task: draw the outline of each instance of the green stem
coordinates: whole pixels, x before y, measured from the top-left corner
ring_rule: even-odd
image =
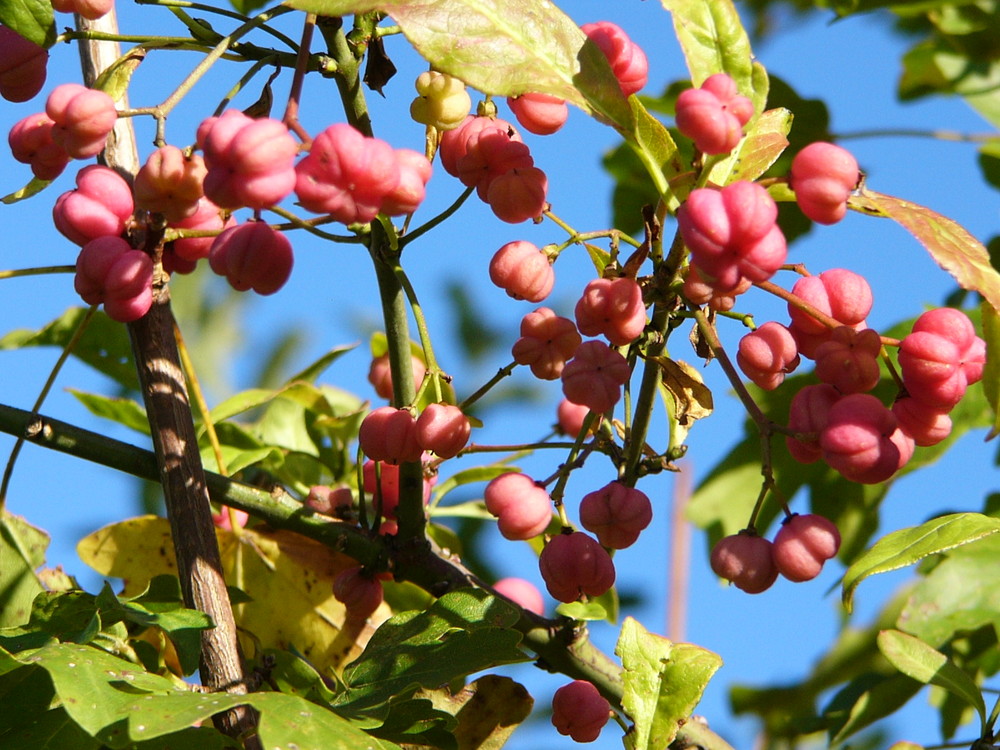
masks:
[[[499,382],[506,377],[510,376],[518,362],[511,362],[510,364],[502,368],[485,384],[476,391],[461,402],[458,406],[464,412],[473,404],[481,398]]]
[[[63,273],[75,273],[76,269],[75,265],[65,265],[61,266],[36,267],[31,268],[0,271],[0,279],[39,275]]]
[[[621,479],[625,485],[630,487],[634,486],[639,477],[637,471],[643,452],[662,376],[662,370],[656,358],[662,356],[666,348],[666,332],[670,317],[670,311],[665,304],[657,303],[654,307],[651,326],[656,338],[648,347],[645,356],[644,367],[632,427],[625,450],[624,472]]]
[[[408,233],[398,241],[400,250],[413,241],[437,226],[454,214],[472,194],[474,187],[469,187],[457,198],[455,202],[444,211],[416,229]]]

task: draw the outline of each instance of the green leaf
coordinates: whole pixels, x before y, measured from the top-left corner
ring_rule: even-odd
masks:
[[[146,435],[151,434],[145,408],[133,399],[123,398],[113,398],[97,394],[93,394],[69,388],[68,391],[76,398],[94,415],[116,422]]]
[[[731,0],[661,0],[663,7],[671,13],[675,32],[684,53],[691,80],[696,87],[712,74],[724,72],[730,75],[736,83],[741,93],[749,96],[754,92],[752,56],[749,40]]]
[[[838,744],[870,725],[894,713],[912,698],[923,686],[918,682],[902,674],[885,675],[868,672],[850,683],[837,693],[823,712],[824,719],[828,720],[832,746]]]
[[[132,76],[145,57],[148,51],[144,46],[136,46],[123,54],[102,72],[94,83],[92,88],[102,91],[107,94],[116,102],[122,101],[128,92]]]
[[[52,180],[42,180],[34,176],[23,188],[19,189],[14,192],[0,198],[0,202],[6,205],[10,205],[32,197],[41,192],[51,184]]]
[[[22,518],[3,511],[0,515],[0,628],[20,625],[29,621],[33,600],[44,591],[34,571],[44,564],[49,538],[44,532],[30,525]]]
[[[576,620],[583,621],[599,621],[604,620],[608,617],[608,613],[602,605],[596,602],[591,601],[586,603],[578,602],[562,603],[556,607],[556,614]]]
[[[765,112],[752,123],[744,138],[734,152],[713,166],[710,179],[717,184],[725,185],[739,180],[754,181],[768,170],[788,147],[789,142],[787,137],[792,125],[793,114],[786,109],[773,109]]]
[[[0,645],[12,652],[21,651],[27,648],[40,647],[53,638],[64,642],[89,643],[101,629],[101,621],[94,595],[79,591],[65,592],[41,592],[35,599],[28,624],[20,627],[4,629],[0,634]]]
[[[143,671],[134,664],[92,647],[74,644],[51,644],[24,658],[22,662],[37,664],[49,674],[58,697],[74,721],[90,734],[113,748],[125,747],[128,743],[127,720],[134,715],[135,690],[169,693],[175,689],[170,680]]]
[[[927,250],[938,265],[954,277],[962,288],[979,292],[995,309],[1000,310],[1000,275],[990,263],[989,253],[979,241],[959,224],[925,207],[890,196],[881,194],[863,188],[849,199],[849,207],[867,214],[892,218],[911,233]]]
[[[500,750],[520,723],[528,719],[533,703],[532,698],[525,688],[507,677],[495,675],[485,675],[455,693],[445,689],[419,691],[416,696],[429,699],[435,708],[455,716],[459,723],[451,730],[460,749],[467,750]]]
[[[986,439],[990,440],[1000,433],[1000,313],[991,305],[983,304],[981,308],[982,314],[982,332],[987,348],[987,355],[982,380],[983,391],[993,413],[993,423]]]
[[[505,602],[479,589],[464,589],[449,593],[437,600],[424,612],[404,612],[389,619],[378,628],[359,659],[345,669],[343,677],[349,689],[339,703],[369,706],[377,705],[415,685],[433,688],[462,676],[498,665],[523,661],[527,658],[517,647],[522,635],[511,627],[517,619],[517,611]]]
[[[144,627],[157,627],[163,630],[174,644],[183,673],[191,674],[198,668],[201,650],[201,632],[215,626],[209,616],[202,612],[183,607],[179,580],[173,576],[161,575],[153,578],[143,593],[131,599],[116,597],[106,582],[97,599],[105,623],[122,620]]]
[[[270,692],[252,694],[247,701],[261,712],[259,735],[263,746],[269,748],[321,748],[329,750],[398,750],[398,745],[371,736],[336,714],[296,696]]]
[[[335,347],[311,364],[288,379],[286,384],[290,385],[302,381],[309,383],[314,383],[317,378],[334,362],[342,356],[356,348],[356,345],[343,346]]]
[[[73,350],[72,355],[128,389],[136,391],[140,389],[126,327],[120,323],[111,320],[102,311],[96,311]],[[64,348],[87,313],[85,308],[74,307],[69,309],[61,316],[38,331],[16,330],[0,338],[0,350],[8,350],[34,346],[53,346]]]
[[[606,58],[594,44],[588,40],[575,22],[552,3],[540,3],[535,0],[290,0],[292,7],[328,17],[379,9],[391,15],[415,49],[439,71],[458,77],[473,88],[497,96],[514,96],[528,92],[546,93],[563,99],[590,113],[596,113],[619,125],[627,125],[629,117],[624,98]],[[462,38],[462,45],[453,44],[456,38]]]
[[[669,182],[682,171],[683,165],[678,158],[678,149],[670,133],[665,126],[648,112],[637,97],[631,97],[629,101],[632,116],[630,121],[635,124],[625,132],[626,139],[643,164],[661,196],[667,198],[673,194]]]
[[[985,732],[986,720],[986,710],[983,697],[979,689],[971,677],[952,662],[943,654],[917,638],[897,630],[887,630],[880,633],[877,640],[880,650],[887,660],[903,673],[921,683],[937,685],[965,701],[976,709],[980,716],[981,726]]]
[[[689,717],[698,703],[709,680],[722,664],[720,657],[715,653],[687,643],[675,643],[649,632],[633,618],[625,618],[615,652],[622,659],[624,690],[622,705],[635,724],[633,746],[639,750],[662,750],[673,741],[681,721]]]
[[[992,535],[951,551],[920,580],[913,589],[896,623],[896,627],[936,647],[942,647],[958,634],[972,632],[985,625],[1000,625],[1000,592],[994,584],[1000,574],[1000,536]]]
[[[41,46],[51,47],[54,43],[56,34],[54,23],[54,14],[51,4],[43,0],[4,0],[0,5],[0,24],[9,28],[30,41]]]
[[[956,513],[935,518],[919,526],[901,529],[885,536],[851,565],[845,573],[842,584],[842,601],[849,612],[852,608],[854,591],[861,582],[869,576],[898,569],[912,564],[928,556],[959,547],[1000,531],[1000,519],[974,513]]]

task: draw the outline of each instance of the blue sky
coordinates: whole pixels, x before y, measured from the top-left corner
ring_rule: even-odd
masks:
[[[719,585],[708,569],[704,539],[693,532],[686,639],[721,653],[726,664],[710,685],[699,711],[738,748],[751,747],[753,723],[729,716],[726,689],[732,683],[763,684],[802,676],[838,628],[837,565],[831,563],[817,581],[795,585],[783,581],[756,598]],[[754,50],[762,63],[805,96],[825,99],[835,133],[902,127],[982,132],[989,126],[959,100],[937,99],[899,105],[894,94],[903,42],[872,16],[835,22],[816,16],[794,23]],[[335,345],[362,342],[331,368],[324,379],[368,398],[376,398],[364,378],[368,363],[364,337],[378,311],[370,260],[357,248],[323,245],[296,235],[296,267],[288,286],[274,297],[247,299],[246,322],[238,336],[242,351],[228,373],[232,381],[246,388],[254,357],[286,326],[301,326],[305,339],[294,366],[304,365]],[[439,359],[455,375],[458,392],[468,394],[510,359],[505,347],[474,368],[465,369],[450,329],[451,308],[441,291],[443,281],[459,281],[493,326],[514,341],[520,317],[535,306],[512,302],[488,282],[485,269],[494,250],[511,239],[528,239],[540,245],[564,239],[555,225],[505,225],[474,198],[450,221],[408,250],[408,268],[435,335]],[[135,512],[135,484],[75,459],[28,446],[20,459],[10,491],[10,508],[53,534],[50,559],[92,586],[97,582],[72,552],[81,535]],[[842,224],[811,233],[791,254],[814,270],[841,265],[866,275],[877,300],[869,322],[876,329],[940,303],[953,285],[912,238],[890,222],[851,215]],[[997,195],[983,190],[973,146],[922,139],[868,138],[844,142],[859,159],[873,189],[924,204],[962,223],[983,241],[997,232]],[[553,211],[581,231],[608,227],[611,182],[599,165],[602,153],[618,144],[613,132],[575,112],[559,135],[529,140],[536,162],[548,173]],[[984,446],[981,434],[967,436],[943,463],[898,482],[885,501],[885,530],[919,523],[942,504],[941,486],[949,486],[948,506],[976,510],[997,481],[991,446]],[[636,615],[651,631],[665,631],[671,477],[658,477],[640,485],[654,500],[655,520],[637,545],[616,557],[622,587],[645,595]],[[51,228],[50,211],[55,196],[72,187],[72,167],[45,193],[27,202],[0,207],[0,269],[72,263],[77,250]],[[612,20],[625,27],[651,58],[649,94],[686,74],[666,13],[657,2],[573,0],[570,11],[576,21]],[[387,98],[370,97],[376,132],[396,147],[421,148],[423,129],[404,116],[421,64],[399,39],[388,39],[386,48],[401,71],[386,89]],[[3,330],[40,327],[77,301],[69,275],[3,281]],[[709,367],[703,375],[716,394],[717,413],[691,431],[689,464],[696,477],[703,475],[737,438],[740,410],[718,368]],[[142,437],[93,418],[65,388],[110,393],[106,379],[71,361],[43,412],[142,445]],[[58,352],[39,350],[2,353],[4,403],[29,409]],[[553,420],[559,387],[548,383],[545,400],[496,418],[474,437],[479,443],[544,435]],[[197,60],[195,54],[173,53],[166,68],[155,52],[137,73],[133,106],[159,102]],[[215,73],[170,120],[167,137],[183,145],[193,140],[195,121],[241,73],[230,68]],[[583,253],[567,253],[556,266],[557,285],[547,304],[566,315],[593,271]],[[0,101],[0,121],[5,127],[42,107],[44,94],[62,80],[79,80],[76,51],[66,45],[54,50],[46,91],[32,102],[16,106]],[[313,132],[342,117],[326,80],[306,86],[302,117]],[[919,696],[896,724],[914,741],[935,741],[934,721]],[[539,580],[529,553],[497,538],[490,554],[508,572]],[[862,584],[856,617],[864,622],[906,572]],[[459,183],[437,169],[422,216],[430,217],[460,193]],[[123,29],[134,32],[149,13],[163,34],[179,31],[166,11],[122,5]],[[512,747],[574,747],[547,727],[526,727],[516,735]],[[517,670],[542,704],[563,679],[525,667]],[[589,468],[571,481],[568,492],[580,495],[609,480],[607,466]],[[783,307],[756,291],[745,299],[759,321],[784,317]],[[26,167],[0,171],[0,193],[12,192],[28,180]],[[593,635],[604,646],[612,649],[617,629],[596,624]],[[546,457],[522,464],[542,476],[553,471],[553,460]],[[594,747],[619,747],[618,731],[611,725]],[[695,362],[695,356],[678,341],[673,356]],[[742,332],[735,323],[723,336],[733,346]],[[278,102],[287,90],[288,74],[274,85]],[[148,150],[151,128],[140,122],[140,137]],[[0,457],[14,442],[0,435]]]

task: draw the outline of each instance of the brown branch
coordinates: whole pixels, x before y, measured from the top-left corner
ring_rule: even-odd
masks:
[[[160,480],[163,487],[185,604],[210,616],[216,627],[202,631],[200,673],[203,684],[210,689],[245,695],[247,688],[233,614],[223,574],[207,488],[177,346],[173,334],[174,323],[166,277],[157,259],[151,310],[128,327],[154,443]],[[104,152],[104,162],[130,180],[138,170],[139,160],[134,131],[128,118],[120,118]],[[87,40],[80,42],[81,65],[86,83],[92,86],[100,74],[120,56],[116,42]],[[247,736],[247,747],[259,748],[259,742],[254,735],[257,720],[250,707],[239,707],[212,717],[218,729],[231,737]],[[93,22],[77,17],[78,30],[117,33],[117,22],[114,11]],[[144,237],[137,231],[132,243],[154,253],[163,233]],[[115,105],[127,108],[124,98]]]

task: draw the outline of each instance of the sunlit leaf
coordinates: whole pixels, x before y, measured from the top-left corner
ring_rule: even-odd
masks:
[[[115,398],[84,392],[71,388],[67,390],[82,403],[90,412],[96,416],[116,422],[146,435],[150,434],[149,422],[146,413],[145,408],[136,401],[128,398]]]
[[[529,716],[533,703],[532,697],[523,686],[507,677],[495,675],[485,675],[454,693],[447,689],[418,691],[414,696],[429,699],[435,708],[454,715],[459,721],[452,731],[459,750],[499,750],[510,737],[514,730]]]
[[[3,511],[0,515],[0,628],[21,625],[29,620],[33,600],[43,589],[34,571],[44,564],[49,538],[44,532],[30,525],[22,518]]]
[[[775,162],[789,145],[787,136],[791,128],[793,116],[791,112],[785,109],[773,109],[765,112],[752,123],[744,138],[733,153],[712,167],[710,179],[717,184],[723,185],[740,180],[752,181],[763,175]]]
[[[992,267],[987,249],[967,230],[955,222],[925,207],[897,198],[864,189],[849,199],[848,206],[865,214],[891,218],[910,232],[926,249],[938,265],[951,274],[962,288],[979,292],[995,309],[1000,310],[1000,274]]]
[[[994,416],[993,424],[987,438],[991,439],[1000,433],[1000,313],[992,305],[982,304],[982,332],[987,348],[987,355],[983,372],[982,383],[983,390]]]
[[[842,584],[842,600],[849,612],[853,603],[853,594],[859,584],[869,576],[894,570],[911,565],[928,556],[959,547],[1000,531],[1000,519],[973,513],[956,513],[935,518],[919,526],[901,529],[885,536],[851,565],[845,573]]]
[[[676,643],[651,633],[629,616],[624,622],[615,652],[622,660],[624,688],[623,707],[635,724],[633,743],[638,750],[662,750],[673,741],[681,721],[689,717],[698,703],[709,680],[722,664],[721,658],[715,653],[689,643]]]
[[[880,650],[890,663],[906,675],[923,683],[936,685],[959,697],[977,710],[983,728],[985,728],[986,710],[982,693],[971,677],[940,652],[917,638],[897,630],[887,630],[880,633],[877,640]]]
[[[238,626],[257,638],[244,646],[251,655],[256,648],[294,648],[319,669],[340,669],[358,655],[377,624],[389,616],[388,608],[384,605],[366,622],[349,621],[342,604],[333,597],[332,581],[341,570],[358,564],[351,559],[317,542],[290,532],[243,529],[239,535],[227,530],[217,529],[224,571],[228,583],[245,591],[252,601],[233,606]],[[177,575],[168,520],[145,515],[110,525],[84,538],[76,548],[82,560],[103,575],[124,579],[126,596],[136,596],[145,589],[150,579],[160,574]],[[274,612],[282,612],[282,618],[275,618]]]

